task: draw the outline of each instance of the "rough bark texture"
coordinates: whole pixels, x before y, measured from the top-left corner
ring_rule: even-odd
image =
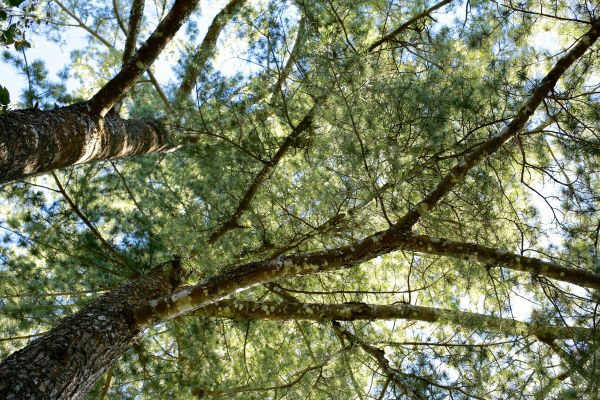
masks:
[[[136,42],[139,28],[143,15],[145,0],[134,0],[130,11],[129,24],[124,51],[123,52],[123,62],[124,64],[131,59],[134,53],[136,46]]]
[[[107,159],[167,150],[169,146],[167,133],[153,122],[144,120],[127,120],[112,116],[104,118],[93,117],[86,112],[84,104],[44,111],[32,109],[13,111],[0,115],[0,184],[26,176],[58,168],[90,161]]]
[[[83,397],[101,376],[130,346],[140,332],[132,311],[138,305],[154,297],[168,294],[179,284],[180,270],[175,264],[173,270],[167,265],[157,268],[147,275],[130,282],[100,298],[73,316],[65,319],[47,334],[10,356],[0,364],[0,398],[8,400],[15,399],[77,399]]]

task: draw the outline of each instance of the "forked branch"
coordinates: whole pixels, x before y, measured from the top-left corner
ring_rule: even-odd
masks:
[[[109,110],[113,107],[120,97],[127,93],[135,83],[139,76],[143,74],[157,58],[198,4],[199,0],[176,0],[174,4],[169,12],[146,41],[135,54],[129,60],[119,73],[108,82],[89,100],[88,105],[89,112],[93,115],[98,115],[103,118]]]

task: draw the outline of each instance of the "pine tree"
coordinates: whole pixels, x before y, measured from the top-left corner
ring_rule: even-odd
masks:
[[[7,399],[136,398],[408,398],[598,398],[597,303],[600,286],[599,237],[598,43],[600,16],[591,2],[568,6],[545,1],[514,3],[444,1],[404,5],[381,1],[228,1],[200,35],[201,15],[210,5],[195,1],[153,2],[54,2],[29,10],[49,14],[44,33],[59,42],[67,24],[88,34],[87,47],[73,53],[68,73],[85,84],[69,92],[64,84],[52,82],[40,61],[28,62],[24,48],[3,57],[28,78],[22,109],[7,109],[0,114],[0,180],[2,188],[0,292],[1,336],[0,396]],[[221,56],[236,45],[243,49],[236,74]],[[170,78],[157,74],[152,65],[165,65],[175,54],[181,56]],[[545,47],[549,36],[559,42],[560,50]]]

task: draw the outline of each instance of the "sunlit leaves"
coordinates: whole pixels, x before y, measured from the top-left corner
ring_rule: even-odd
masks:
[[[388,227],[419,201],[475,147],[502,129],[556,58],[533,39],[550,25],[536,17],[487,2],[469,2],[467,9],[447,9],[455,14],[427,18],[371,54],[367,45],[423,8],[418,4],[379,1],[291,2],[253,2],[229,27],[214,59],[236,38],[248,45],[239,56],[247,67],[233,74],[214,62],[204,69],[189,100],[168,110],[152,85],[143,78],[124,101],[120,112],[126,117],[160,119],[176,140],[188,144],[175,152],[68,168],[58,174],[71,196],[93,225],[122,256],[143,271],[177,253],[183,257],[191,284],[244,262],[341,246]],[[567,74],[527,126],[497,153],[481,161],[451,193],[414,228],[418,233],[492,246],[500,250],[557,260],[570,266],[591,270],[599,269],[598,210],[599,167],[597,55],[590,53]],[[399,386],[391,384],[376,361],[357,346],[338,340],[329,323],[242,321],[187,317],[153,327],[116,367],[109,394],[115,397],[161,398],[220,393],[229,398],[306,398],[403,397]],[[468,256],[462,259],[420,253],[394,252],[342,271],[287,279],[279,284],[299,300],[324,303],[355,302],[390,304],[401,302],[549,323],[592,326],[596,317],[594,294],[524,273],[510,272]],[[123,279],[122,271],[47,179],[39,177],[3,188],[2,253],[3,328],[9,335],[38,331]],[[491,334],[481,327],[444,326],[412,321],[343,322],[343,326],[362,340],[381,348],[399,375],[425,398],[466,397],[465,393],[430,383],[456,387],[481,398],[548,397],[582,393],[589,384],[578,378],[555,379],[568,369],[546,345],[528,336]],[[14,54],[4,57],[32,81],[21,102],[46,108],[87,97],[120,68],[123,37],[114,16],[113,4],[74,2],[68,4],[93,32],[83,48],[73,52],[69,72],[81,87],[67,90],[65,73],[53,84],[43,63]],[[260,170],[271,161],[285,139],[317,101],[311,127],[295,141],[259,187],[234,228],[212,246],[206,239],[231,216]],[[191,24],[176,44],[184,66],[188,50],[199,44],[200,24]],[[281,87],[276,86],[297,39],[297,22],[305,15],[308,31]],[[164,73],[170,65],[157,63],[159,81],[170,99],[176,91],[178,73]],[[262,286],[235,295],[248,300],[276,300],[280,297]],[[565,47],[584,29],[564,20],[560,25]],[[595,350],[563,341],[559,344],[581,358]],[[145,15],[149,27],[161,13],[161,2]],[[553,118],[542,133],[529,131],[546,118]],[[73,23],[72,17],[56,11],[56,20]],[[62,30],[49,26],[47,34],[57,36]],[[555,10],[560,16],[572,13],[561,6]],[[91,291],[84,296],[57,293]],[[127,5],[116,2],[123,17]],[[0,90],[0,103],[9,100]]]

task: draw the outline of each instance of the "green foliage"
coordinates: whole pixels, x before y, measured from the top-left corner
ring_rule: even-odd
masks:
[[[0,85],[0,105],[2,109],[4,112],[7,108],[8,104],[10,104],[10,95],[8,89]]]
[[[176,254],[183,256],[191,285],[242,263],[345,246],[390,226],[428,194],[465,155],[503,128],[557,58],[534,39],[550,25],[567,47],[587,29],[584,23],[595,12],[588,1],[579,9],[549,1],[522,2],[512,8],[481,1],[456,4],[422,20],[370,54],[368,45],[426,8],[424,2],[366,1],[250,2],[223,33],[217,51],[200,74],[191,97],[169,108],[145,75],[122,101],[122,117],[158,119],[184,146],[178,151],[69,167],[56,175],[80,210],[128,265],[141,273]],[[600,148],[599,63],[597,51],[588,53],[564,76],[524,130],[478,164],[415,228],[416,233],[483,245],[599,273]],[[138,343],[115,364],[108,398],[286,398],[291,399],[408,398],[407,393],[365,348],[337,335],[329,322],[234,320],[190,315],[160,324],[144,332]],[[362,342],[381,349],[402,381],[422,398],[593,398],[598,395],[597,343],[556,340],[564,354],[531,336],[511,330],[493,332],[467,319],[436,324],[407,320],[342,322],[341,326]],[[29,343],[20,336],[39,335],[101,294],[130,278],[130,271],[116,259],[73,211],[50,176],[43,175],[0,187],[0,329],[2,357]],[[397,251],[337,272],[287,278],[277,283],[300,301],[322,303],[361,302],[379,304],[405,303],[512,318],[547,324],[597,327],[597,292],[470,258],[454,258],[423,252]],[[2,33],[2,44],[19,47],[2,58],[29,81],[20,98],[21,106],[48,109],[88,98],[120,69],[124,36],[114,13],[127,20],[129,2],[70,2],[64,6],[81,21],[51,3],[51,23],[42,32],[59,43],[69,39],[62,24],[84,25],[89,39],[74,53],[55,83],[41,60],[28,61],[20,25]],[[173,100],[191,52],[201,40],[197,15],[155,65],[156,76],[168,99]],[[274,156],[285,139],[312,109],[314,113],[309,130],[294,142],[262,183],[230,232],[211,245],[208,238],[231,217],[256,176]],[[138,42],[147,36],[163,13],[164,2],[148,2]],[[278,301],[276,292],[259,285],[234,295],[238,299]],[[303,42],[286,71],[302,17],[307,20]],[[226,70],[235,55],[244,60],[236,73]],[[10,2],[0,15],[7,22],[18,5]],[[530,130],[549,117],[553,121],[542,133]],[[5,108],[11,98],[0,85],[0,103]],[[88,398],[98,398],[105,382],[101,379]],[[227,54],[233,44],[241,46],[241,53]],[[536,15],[540,8],[560,18]],[[69,76],[80,85],[67,86]],[[274,86],[287,73],[281,88]]]

